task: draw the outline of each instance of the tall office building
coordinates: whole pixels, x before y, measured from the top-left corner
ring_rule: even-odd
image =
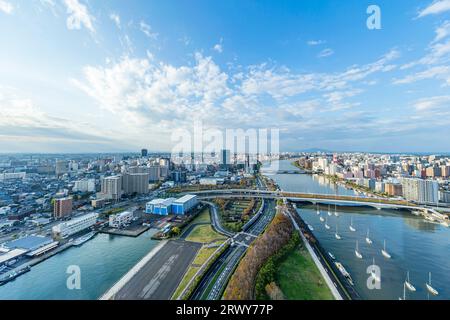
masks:
[[[432,180],[427,180],[412,178],[402,178],[401,182],[403,190],[403,195],[406,200],[414,201],[420,203],[437,203],[439,199],[439,186],[437,182]]]
[[[221,159],[222,165],[227,166],[230,164],[230,150],[224,149],[221,152]]]
[[[112,176],[103,178],[101,181],[101,192],[106,199],[115,200],[119,200],[122,194],[122,176],[118,175],[116,176]]]
[[[63,198],[55,199],[54,206],[54,218],[57,219],[65,217],[71,214],[72,212],[72,198],[70,197],[65,197],[67,198]]]
[[[143,157],[147,157],[148,155],[148,150],[146,149],[142,149],[141,152],[141,156]]]

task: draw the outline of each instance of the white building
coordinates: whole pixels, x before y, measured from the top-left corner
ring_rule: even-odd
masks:
[[[81,180],[75,181],[73,189],[74,192],[95,192],[95,179],[83,179],[85,180]]]
[[[96,223],[98,217],[98,213],[93,212],[93,213],[86,214],[68,221],[61,223],[57,225],[52,228],[53,237],[59,239],[68,237],[72,235],[88,228],[92,226]]]
[[[420,203],[437,203],[439,199],[439,185],[437,181],[412,178],[402,178],[401,181],[403,191],[403,195],[406,200],[414,201]]]
[[[101,192],[104,198],[106,199],[113,200],[117,200],[121,198],[122,192],[122,176],[118,175],[116,176],[112,176],[103,178],[101,181]]]
[[[132,222],[134,216],[132,211],[125,211],[120,213],[112,215],[109,216],[109,226],[115,228],[120,228]]]
[[[19,179],[23,179],[26,177],[26,173],[24,172],[18,172],[16,173],[0,173],[0,181],[6,180]]]

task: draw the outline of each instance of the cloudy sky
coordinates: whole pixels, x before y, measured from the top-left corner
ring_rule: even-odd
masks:
[[[193,121],[202,121],[205,128],[225,129],[276,128],[280,130],[281,150],[286,151],[319,148],[341,151],[432,152],[449,152],[450,145],[450,0],[423,0],[369,1],[361,0],[299,1],[177,0],[152,1],[46,0],[0,0],[0,152],[86,152],[135,151],[143,147],[156,151],[170,151],[174,143],[170,138],[173,128],[184,128],[192,132]],[[381,8],[381,30],[368,30],[366,8],[375,3]]]

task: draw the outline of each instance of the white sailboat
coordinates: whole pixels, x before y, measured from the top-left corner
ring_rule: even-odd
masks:
[[[353,221],[351,216],[351,223],[349,227],[350,231],[355,232],[356,230],[353,226],[352,220]]]
[[[384,239],[384,247],[381,251],[382,254],[385,258],[390,259],[391,257],[391,256],[386,250],[386,242]]]
[[[356,243],[355,254],[357,258],[362,259],[362,255],[359,251],[358,245],[358,241],[356,241]]]
[[[429,293],[431,293],[433,295],[437,295],[439,294],[437,290],[432,287],[431,282],[431,272],[429,272],[429,281],[430,282],[426,283],[426,287]]]
[[[368,228],[366,238],[365,239],[367,244],[372,244],[372,241],[369,237],[369,230]]]
[[[338,241],[339,239],[340,241],[341,237],[338,233],[338,225],[336,222],[336,228],[335,237]]]
[[[308,224],[308,229],[309,227],[310,231],[314,231],[314,230],[313,226],[312,226]]]
[[[414,292],[416,291],[416,289],[411,283],[409,277],[409,271],[407,271],[407,277],[405,281],[406,288],[411,291]]]
[[[325,219],[321,216],[320,216],[319,220],[322,222],[324,222]]]
[[[328,217],[326,217],[325,226],[326,229],[330,229],[330,227],[327,222],[328,221]]]
[[[320,215],[320,212],[318,204],[317,207],[316,214],[319,215]]]
[[[330,209],[330,205],[328,205],[328,216],[331,216],[332,214]]]
[[[337,211],[336,205],[335,204],[335,209],[334,214],[337,218],[339,215]]]

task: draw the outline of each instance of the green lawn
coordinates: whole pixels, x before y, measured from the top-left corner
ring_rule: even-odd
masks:
[[[212,229],[211,225],[198,225],[192,230],[186,239],[188,241],[207,243],[217,240],[224,240],[226,239],[223,235],[219,234]]]
[[[210,222],[210,214],[209,207],[205,207],[198,215],[193,221],[193,223]]]
[[[291,300],[335,300],[326,283],[308,252],[303,246],[301,246],[290,253],[280,264],[277,269],[276,276],[276,282],[282,291],[286,299]]]

